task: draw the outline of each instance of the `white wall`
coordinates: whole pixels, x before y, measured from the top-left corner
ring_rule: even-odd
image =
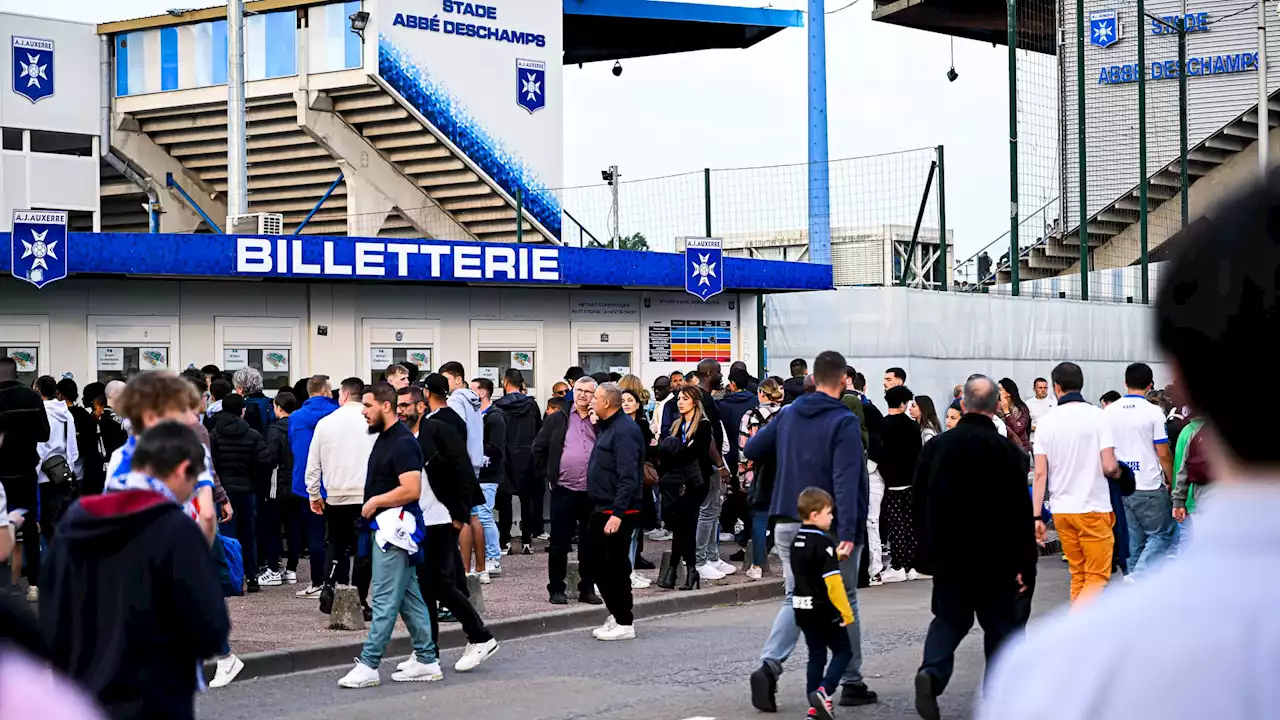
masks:
[[[767,305],[768,348],[771,372],[786,377],[789,360],[798,356],[811,362],[823,350],[837,350],[867,378],[868,395],[883,409],[882,376],[887,367],[901,367],[907,371],[907,385],[918,394],[928,394],[940,408],[950,401],[952,388],[974,373],[1015,380],[1025,398],[1031,396],[1031,383],[1036,376],[1048,378],[1054,365],[1065,360],[1078,363],[1085,372],[1085,398],[1094,401],[1107,390],[1123,391],[1123,372],[1128,363],[1145,362],[1153,367],[1157,387],[1171,382],[1170,370],[1155,345],[1151,322],[1153,313],[1150,307],[922,291],[903,288],[859,288],[768,297]]]
[[[536,351],[537,396],[545,401],[553,382],[577,362],[575,328],[604,329],[613,339],[632,338],[624,349],[634,353],[632,370],[649,384],[672,367],[689,370],[695,363],[649,363],[645,323],[674,319],[724,319],[730,322],[732,358],[745,360],[754,368],[756,328],[742,329],[740,322],[754,324],[755,308],[752,296],[720,295],[705,306],[687,294],[554,289],[438,287],[402,284],[345,283],[341,284],[129,279],[64,280],[39,289],[10,278],[0,278],[0,352],[9,347],[31,347],[39,337],[38,372],[59,377],[69,372],[82,384],[96,380],[96,341],[90,336],[91,324],[122,328],[154,326],[171,335],[169,367],[175,370],[212,363],[223,366],[223,345],[214,326],[254,327],[279,329],[281,346],[291,348],[290,378],[320,373],[336,378],[368,375],[370,363],[366,323],[392,329],[400,319],[408,332],[428,328],[433,336],[433,365],[457,359],[476,375],[476,337],[532,337],[530,330],[537,331],[535,347],[515,346],[503,349]],[[587,306],[604,301],[610,309],[603,315],[591,312]]]
[[[0,94],[0,125],[12,128],[38,129],[95,136],[99,132],[100,84],[99,43],[95,25],[0,13],[0,27],[3,31],[0,59],[0,79],[6,86]],[[12,35],[52,40],[54,44],[53,77],[54,93],[34,103],[12,91]]]

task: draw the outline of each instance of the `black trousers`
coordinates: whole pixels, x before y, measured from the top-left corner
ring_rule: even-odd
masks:
[[[314,513],[311,509],[309,499],[298,497],[301,502],[300,521],[303,526],[309,560],[310,580],[309,585],[313,587],[322,587],[326,573],[325,557],[326,549],[327,522],[324,516]]]
[[[568,556],[573,541],[579,532],[585,533],[593,508],[586,491],[573,491],[557,486],[551,491],[551,514],[550,555],[548,563],[548,593],[566,592],[566,582]],[[580,581],[578,591],[580,595],[591,593],[593,584],[597,584],[593,575],[595,569],[591,566],[589,554],[579,552]]]
[[[892,568],[906,570],[914,569],[917,561],[916,555],[918,550],[917,528],[911,488],[904,489],[887,489],[883,497],[881,515],[881,525],[884,538],[888,546]]]
[[[501,548],[506,548],[511,540],[511,530],[513,522],[512,494],[504,490],[500,483],[495,496],[495,506],[494,510],[499,534],[499,543]]]
[[[828,694],[833,694],[852,659],[852,645],[846,628],[834,622],[811,625],[807,624],[801,627],[808,649],[808,657],[806,677],[806,693],[812,693],[821,686]],[[826,661],[828,648],[831,652],[830,662]]]
[[[988,664],[1007,638],[1022,626],[1018,621],[1018,585],[1011,577],[997,588],[992,585],[998,581],[988,578],[977,580],[982,586],[973,586],[934,576],[932,598],[933,619],[927,633],[921,670],[932,676],[935,695],[943,692],[953,673],[955,651],[971,629],[976,617],[984,632],[984,651]]]
[[[324,584],[331,588],[337,585],[355,584],[362,605],[368,605],[368,594],[371,582],[372,568],[370,558],[357,558],[358,538],[358,524],[360,520],[361,505],[325,505],[326,540],[326,571]]]
[[[456,580],[461,575],[462,561],[458,544],[459,532],[450,524],[426,526],[423,541],[424,563],[417,567],[418,584],[428,609],[433,639],[439,637],[437,604],[451,612],[461,625],[469,643],[482,643],[492,639],[492,635],[487,629],[467,597],[459,588]]]
[[[544,525],[543,506],[547,488],[542,478],[530,477],[518,487],[521,509],[521,545],[526,546],[531,544],[533,538],[541,535],[544,531]]]
[[[579,557],[589,557],[599,591],[607,609],[618,624],[628,626],[634,624],[631,582],[630,544],[638,517],[625,515],[621,517],[621,525],[614,534],[605,534],[604,530],[607,523],[614,515],[594,511],[590,517],[587,532],[579,553]]]
[[[695,568],[696,533],[700,506],[706,495],[708,486],[704,484],[701,489],[689,491],[682,486],[664,484],[660,486],[663,503],[663,515],[665,527],[673,533],[671,548],[673,561],[682,560],[689,570]]]

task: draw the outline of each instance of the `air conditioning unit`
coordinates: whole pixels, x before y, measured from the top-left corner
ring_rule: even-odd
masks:
[[[226,234],[235,235],[279,235],[283,234],[283,215],[278,213],[255,213],[246,215],[228,216],[226,224]]]

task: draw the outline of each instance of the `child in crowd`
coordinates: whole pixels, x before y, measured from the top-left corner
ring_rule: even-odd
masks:
[[[557,412],[562,412],[565,404],[565,398],[562,396],[554,396],[548,399],[544,418],[549,416]]]
[[[809,717],[833,720],[832,705],[827,689],[835,689],[852,658],[852,648],[846,627],[855,621],[838,566],[840,559],[836,544],[826,533],[832,525],[834,500],[831,495],[819,488],[809,486],[799,494],[797,506],[803,524],[793,543],[790,560],[795,581],[793,604],[797,624],[802,631],[809,649],[806,690],[810,704]],[[827,665],[827,648],[833,653]]]

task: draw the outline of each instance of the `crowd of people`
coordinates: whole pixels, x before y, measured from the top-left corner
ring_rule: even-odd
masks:
[[[834,707],[878,702],[863,676],[859,587],[932,578],[932,616],[914,685],[915,709],[924,720],[940,718],[938,700],[953,675],[956,649],[977,619],[988,661],[995,658],[980,713],[985,718],[1027,718],[1054,697],[1062,717],[1186,716],[1187,706],[1211,712],[1208,695],[1173,689],[1191,704],[1173,709],[1149,671],[1161,657],[1205,657],[1212,696],[1235,704],[1217,717],[1245,717],[1260,706],[1243,657],[1271,669],[1265,595],[1202,579],[1211,572],[1245,578],[1274,552],[1274,486],[1265,429],[1233,413],[1211,379],[1213,357],[1262,362],[1245,349],[1256,328],[1274,328],[1274,251],[1257,243],[1253,197],[1211,229],[1192,232],[1157,307],[1159,339],[1172,358],[1181,383],[1154,392],[1152,368],[1136,362],[1125,370],[1125,391],[1088,403],[1080,366],[1060,362],[1023,401],[1016,381],[975,374],[957,387],[942,419],[932,398],[911,393],[902,367],[884,371],[882,412],[866,391],[866,379],[834,350],[791,362],[791,377],[755,379],[740,362],[724,377],[716,360],[654,380],[569,369],[544,411],[529,396],[520,370],[507,370],[499,388],[453,361],[422,377],[417,367],[392,365],[378,382],[312,376],[267,398],[257,369],[154,372],[85,389],[45,376],[24,388],[12,360],[0,358],[0,549],[11,570],[0,583],[13,588],[25,577],[40,618],[0,591],[0,687],[30,672],[28,654],[45,659],[90,694],[113,717],[191,717],[204,659],[218,658],[213,687],[227,685],[244,666],[230,648],[226,596],[300,582],[298,564],[306,551],[310,577],[296,595],[331,613],[337,588],[353,583],[370,629],[359,657],[338,684],[349,689],[374,686],[398,616],[409,630],[413,650],[390,677],[397,682],[439,682],[438,624],[446,613],[460,623],[468,642],[453,671],[472,671],[497,652],[498,642],[469,604],[467,575],[491,584],[513,546],[512,498],[520,498],[520,553],[541,536],[548,542],[548,602],[604,604],[610,616],[592,635],[603,642],[636,639],[632,590],[647,585],[644,540],[671,539],[672,555],[656,584],[687,591],[736,571],[721,555],[721,543],[743,542],[734,560],[749,560],[748,578],[761,578],[770,548],[781,558],[786,594],[750,679],[752,705],[776,713],[778,679],[802,634],[809,649],[805,689],[811,717],[833,718]],[[1069,567],[1072,613],[1024,640],[1040,553],[1053,531]],[[91,707],[57,678],[43,677],[30,687],[53,688],[52,717],[92,717]],[[1226,263],[1209,246],[1220,234],[1249,262]],[[1249,290],[1224,307],[1218,289],[1227,275]],[[1049,673],[1027,672],[1048,652],[1068,661]],[[569,553],[577,545],[580,581],[567,588]],[[1206,502],[1212,509],[1190,538],[1190,520]],[[1184,623],[1179,638],[1159,643],[1174,618]],[[1134,588],[1104,593],[1117,571]],[[543,500],[549,491],[550,527],[543,536]],[[1235,608],[1211,615],[1186,609]]]

